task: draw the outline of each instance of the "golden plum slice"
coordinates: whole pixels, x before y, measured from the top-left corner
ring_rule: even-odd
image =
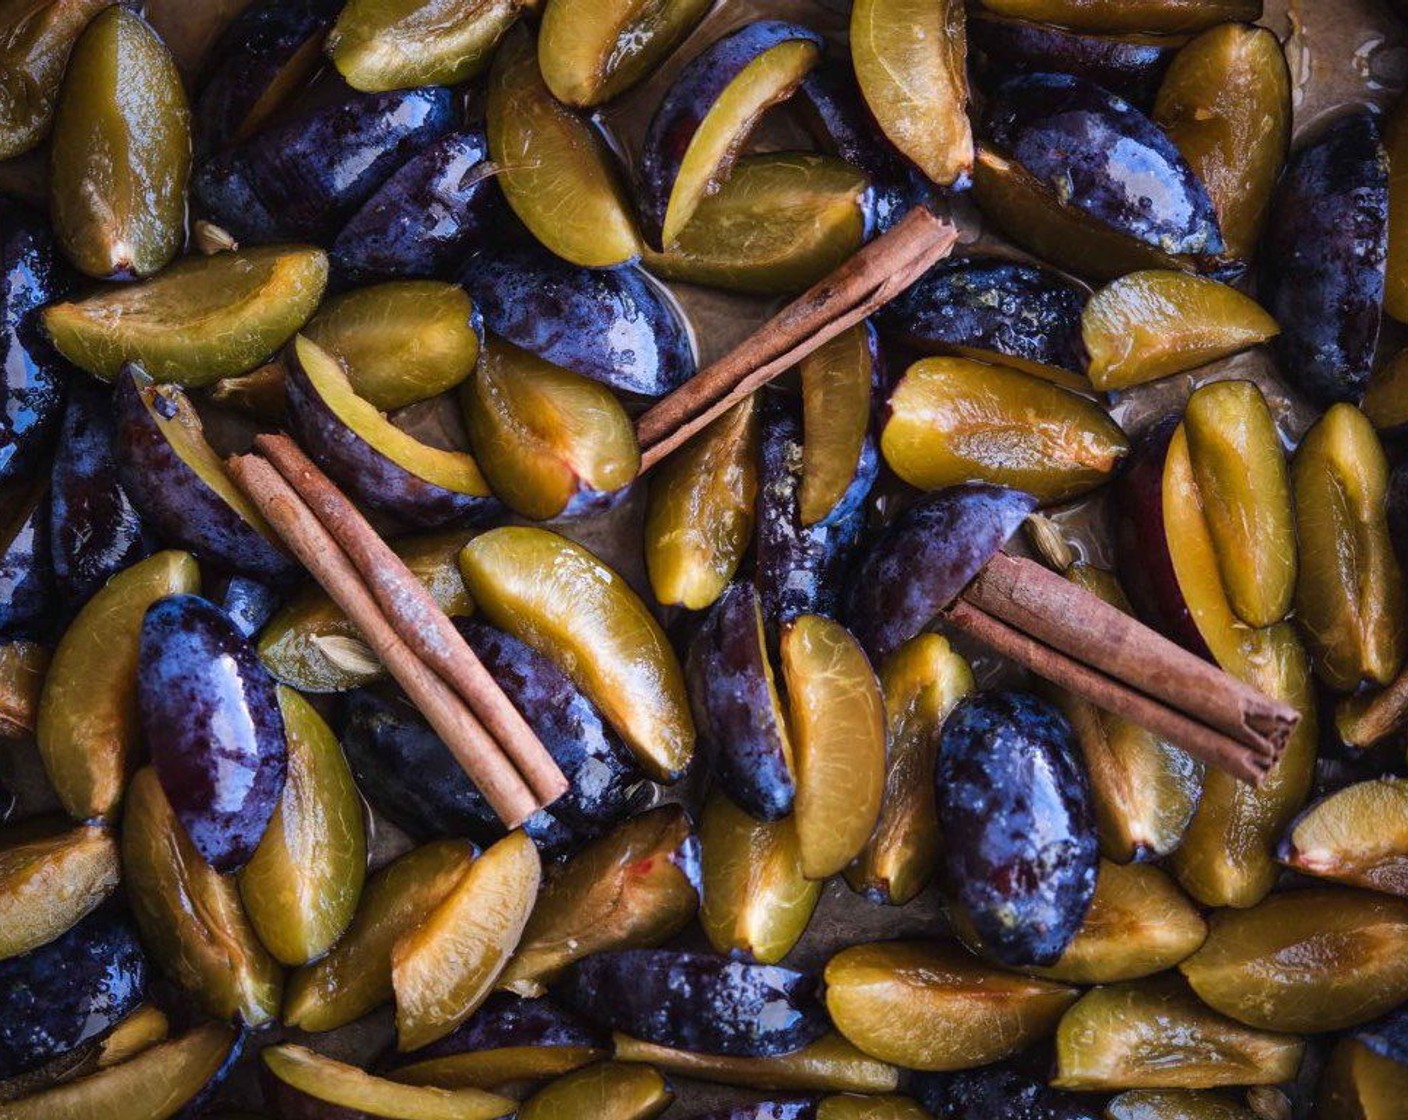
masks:
[[[1197,760],[1138,725],[1064,691],[1057,691],[1056,700],[1076,732],[1088,775],[1102,854],[1119,864],[1165,857],[1180,844],[1200,800],[1204,768]],[[1122,589],[1113,574],[1087,564],[1074,564],[1065,571],[1070,580],[1127,613],[1133,613]]]
[[[966,179],[972,167],[974,149],[972,131],[967,112],[966,37],[964,5],[958,0],[856,0],[850,16],[850,45],[855,74],[866,103],[887,138],[938,186],[950,186]]]
[[[226,1025],[207,1023],[176,1039],[150,1048],[134,1058],[80,1078],[49,1087],[33,1095],[0,1104],[0,1117],[4,1120],[167,1120],[180,1114],[224,1069],[238,1042],[240,1033]]]
[[[1255,21],[1262,15],[1262,0],[982,0],[983,7],[1003,15],[1053,23],[1080,31],[1170,33],[1198,30],[1226,21]]]
[[[296,246],[262,246],[235,252],[185,258],[145,282],[106,288],[82,300],[52,304],[43,310],[43,324],[60,352],[82,370],[112,381],[126,363],[136,362],[155,380],[199,387],[255,369],[296,333],[317,308],[327,282],[327,256],[322,250]]]
[[[486,66],[497,42],[528,5],[528,0],[352,0],[343,7],[324,47],[341,75],[353,89],[375,92],[438,84],[454,85],[472,78]]]
[[[541,861],[532,839],[518,829],[486,851],[418,927],[397,939],[391,954],[392,981],[396,999],[398,1044],[401,1050],[413,1050],[444,1036],[470,1016],[489,994],[517,946],[536,901],[541,874]]]
[[[880,676],[886,711],[888,747],[887,775],[880,816],[875,829],[859,856],[844,872],[849,886],[873,900],[901,906],[913,899],[929,882],[935,873],[941,840],[934,794],[934,772],[942,723],[957,702],[974,689],[974,678],[968,663],[938,634],[922,634],[905,643],[883,663]]]
[[[959,1070],[1000,1060],[1048,1035],[1079,993],[1067,986],[993,969],[951,943],[887,942],[855,946],[832,956],[825,970],[827,1008],[838,1030],[861,1050],[882,1060],[918,1070]]]
[[[1277,425],[1258,386],[1248,381],[1224,381],[1201,386],[1189,399],[1183,420],[1187,446],[1204,518],[1216,554],[1219,574],[1231,609],[1250,627],[1266,627],[1285,618],[1295,591],[1297,567],[1296,531],[1293,517],[1289,474]]]
[[[692,833],[688,816],[676,806],[663,806],[627,821],[585,847],[551,872],[514,955],[497,984],[522,996],[537,996],[571,964],[596,952],[657,946],[683,930],[693,919],[700,905],[699,841]]]
[[[614,1037],[617,1060],[647,1062],[669,1073],[695,1079],[765,1091],[820,1091],[870,1093],[892,1092],[898,1087],[899,1073],[896,1067],[866,1055],[837,1033],[828,1033],[818,1040],[790,1054],[766,1058],[739,1058],[683,1051],[646,1042],[617,1033]]]
[[[443,901],[466,874],[475,855],[472,845],[466,840],[441,840],[413,850],[369,877],[351,925],[327,956],[290,974],[282,1018],[286,1025],[310,1032],[333,1030],[354,1021],[393,997],[392,952],[394,944],[405,934],[411,932]]]
[[[97,1059],[98,1068],[102,1069],[125,1062],[156,1045],[167,1040],[170,1032],[170,1022],[166,1014],[152,1004],[145,1004],[119,1023],[102,1043]]]
[[[496,496],[519,515],[539,520],[590,512],[609,503],[639,472],[640,453],[631,421],[610,388],[495,337],[487,343],[471,379],[460,392],[466,427],[479,464]]]
[[[1173,967],[1196,951],[1205,939],[1208,927],[1197,909],[1164,870],[1143,864],[1119,864],[1101,861],[1094,897],[1076,936],[1054,966],[1029,970],[1045,978],[1076,984],[1103,984],[1142,978]]]
[[[861,467],[861,460],[870,430],[872,386],[878,379],[880,361],[877,336],[869,323],[862,323],[834,337],[798,364],[803,400],[803,466],[798,501],[802,525],[812,525],[825,519],[845,496]]]
[[[721,954],[744,957],[765,964],[777,964],[790,952],[805,931],[821,894],[822,883],[804,877],[794,817],[771,822],[757,821],[717,791],[707,801],[700,821],[700,834],[703,901],[699,919],[712,947]]]
[[[400,280],[351,291],[327,300],[303,329],[304,335],[341,360],[356,394],[386,412],[440,394],[463,382],[471,374],[480,355],[481,341],[478,312],[461,286],[432,280]]]
[[[500,169],[498,182],[513,211],[544,246],[567,261],[585,267],[614,267],[638,257],[642,248],[624,182],[613,153],[595,125],[558,101],[550,92],[539,70],[537,49],[532,34],[521,25],[509,32],[496,54],[490,76],[486,120],[490,156]]]
[[[938,489],[965,482],[989,482],[1030,493],[1044,504],[1080,497],[1109,479],[1130,448],[1123,431],[1096,403],[1032,375],[963,358],[927,358],[910,366],[891,394],[880,440],[881,452],[893,470],[907,482],[924,489]]]
[[[707,427],[657,468],[651,480],[644,532],[646,565],[655,598],[663,605],[678,605],[694,611],[712,606],[732,579],[753,535],[761,431],[756,395],[750,395]]]
[[[1389,1011],[1408,998],[1408,900],[1344,888],[1324,888],[1276,894],[1246,911],[1224,910],[1212,916],[1208,938],[1200,950],[1179,966],[1200,998],[1212,1008],[1256,1028],[1293,1032],[1332,1031],[1360,1024]]]
[[[770,296],[798,294],[827,276],[862,245],[872,231],[874,204],[873,188],[865,175],[844,160],[816,153],[786,152],[744,155],[738,159],[729,178],[700,202],[693,218],[670,248],[662,253],[647,247],[642,261],[655,276],[747,294]]]
[[[264,945],[281,964],[300,965],[325,955],[345,931],[357,907],[365,876],[367,852],[361,798],[335,735],[314,708],[294,691],[280,686],[278,696],[288,748],[288,775],[279,804],[252,858],[239,875],[239,887],[246,913]]]
[[[146,767],[135,776],[128,791],[122,831],[122,864],[130,905],[153,957],[208,1015],[229,1020],[238,1019],[250,1026],[260,1026],[277,1016],[283,985],[282,971],[259,941],[242,908],[235,879],[218,874],[196,851],[175,815],[152,769]]]
[[[856,640],[838,623],[817,615],[803,615],[784,627],[781,637],[781,659],[789,702],[796,763],[796,822],[803,874],[810,879],[823,879],[842,870],[864,847],[878,820],[885,785],[886,737],[884,698],[870,663]]]
[[[1107,1105],[1105,1114],[1108,1120],[1257,1120],[1258,1114],[1236,1100],[1218,1092],[1191,1090],[1132,1090],[1120,1094]]]
[[[608,101],[645,79],[684,40],[712,6],[709,0],[554,0],[544,6],[539,30],[538,59],[544,81],[557,99],[568,105],[588,108]]]
[[[73,830],[0,849],[0,959],[17,956],[52,941],[101,904],[117,885],[119,876],[119,857],[116,839],[104,828],[84,825]]]
[[[177,64],[158,35],[141,17],[123,7],[110,7],[99,13],[73,44],[54,116],[54,138],[50,150],[50,209],[59,245],[80,271],[95,278],[128,280],[153,275],[170,262],[181,249],[185,234],[186,190],[192,159],[190,112]]]
[[[49,780],[65,809],[77,819],[109,818],[116,813],[140,738],[136,690],[139,632],[148,606],[165,596],[198,592],[200,576],[196,562],[188,553],[164,550],[118,574],[93,596],[72,622],[57,646],[40,699],[36,738]]]
[[[662,1075],[651,1066],[633,1063],[605,1062],[574,1072],[549,1084],[524,1102],[517,1113],[517,1120],[573,1120],[590,1115],[595,1120],[650,1120],[668,1109],[675,1099],[675,1094]]]
[[[94,15],[118,0],[12,0],[0,10],[0,27],[4,27],[4,45],[0,52],[0,159],[10,159],[36,147],[50,130],[61,80],[74,43]]]
[[[1159,88],[1152,116],[1174,142],[1211,197],[1229,258],[1243,262],[1252,256],[1269,212],[1272,195],[1288,154],[1292,119],[1292,81],[1284,50],[1277,36],[1267,28],[1228,22],[1208,29],[1177,52]]]
[[[650,775],[665,782],[681,776],[692,758],[695,734],[680,664],[660,626],[625,580],[583,547],[545,529],[506,526],[483,534],[471,541],[460,554],[460,568],[473,601],[487,619],[559,664],[606,716]]]
[[[1389,538],[1386,509],[1388,463],[1374,428],[1357,408],[1343,403],[1334,405],[1304,437],[1290,468],[1296,508],[1296,526],[1301,548],[1301,568],[1295,595],[1296,615],[1315,660],[1316,673],[1331,687],[1342,692],[1353,691],[1363,680],[1385,685],[1393,679],[1403,662],[1408,633],[1402,575]]]
[[[1293,822],[1277,853],[1282,863],[1302,873],[1408,898],[1408,779],[1387,776],[1349,785],[1313,804]]]
[[[1320,1080],[1314,1114],[1318,1120],[1392,1120],[1401,1113],[1408,1094],[1408,1068],[1393,1059],[1379,1055],[1357,1039],[1343,1038],[1335,1045]]]
[[[257,646],[262,662],[276,679],[303,692],[321,693],[347,691],[369,683],[384,675],[384,670],[353,624],[320,587],[311,585],[296,593],[264,626]],[[441,609],[451,617],[470,615],[474,609],[458,569],[458,555],[471,535],[465,530],[402,537],[393,543],[393,549],[429,592]]]
[[[1057,1070],[1052,1085],[1063,1089],[1103,1091],[1143,1088],[1201,1089],[1234,1086],[1277,1084],[1295,1078],[1306,1046],[1297,1036],[1254,1029],[1209,1009],[1182,985],[1172,980],[1113,985],[1088,991],[1063,1017],[1056,1034]]]
[[[32,641],[16,640],[0,643],[0,740],[31,738],[34,734],[42,687],[50,661],[50,651],[48,647]]]
[[[513,1100],[474,1089],[451,1090],[402,1084],[371,1075],[356,1067],[331,1059],[299,1045],[284,1043],[262,1049],[260,1075],[266,1098],[282,1116],[331,1117],[394,1117],[400,1120],[489,1120],[510,1115],[517,1106]]]
[[[930,1114],[909,1098],[900,1096],[870,1097],[852,1094],[827,1097],[817,1104],[816,1120],[928,1120]]]
[[[1279,326],[1255,301],[1236,289],[1211,279],[1168,270],[1148,270],[1128,274],[1102,289],[1088,302],[1082,317],[1082,336],[1090,355],[1089,378],[1095,388],[1103,391],[1123,389],[1195,368],[1259,344],[1279,333]]]

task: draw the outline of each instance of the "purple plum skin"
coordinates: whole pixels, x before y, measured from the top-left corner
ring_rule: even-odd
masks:
[[[995,145],[1056,192],[1062,200],[1120,232],[1169,253],[1207,256],[1222,253],[1224,246],[1212,201],[1207,191],[1167,135],[1146,116],[1123,99],[1087,81],[1068,74],[1037,74],[1011,78],[992,94],[984,119],[984,132]]]
[[[547,997],[527,999],[505,992],[496,992],[462,1025],[446,1037],[398,1059],[399,1064],[486,1050],[527,1047],[575,1047],[611,1050],[610,1034],[593,1026],[575,1014],[555,1005]]]
[[[948,353],[956,349],[984,351],[1000,363],[1004,357],[1034,362],[1083,375],[1088,363],[1081,331],[1081,317],[1089,297],[1087,289],[1053,270],[1041,266],[997,258],[970,258],[941,262],[876,317],[882,333],[924,353]]]
[[[29,495],[18,511],[11,531],[0,527],[0,638],[43,638],[51,626],[56,601],[49,527],[47,495],[41,491]]]
[[[778,966],[751,964],[714,955],[661,949],[642,949],[594,954],[573,965],[560,985],[558,994],[568,1006],[597,1024],[656,1044],[708,1054],[742,1057],[770,1057],[793,1052],[813,1042],[828,1030],[828,1018],[818,998],[818,980],[804,973]]]
[[[193,178],[193,190],[212,218],[240,240],[252,243],[289,240],[327,243],[392,174],[420,150],[449,132],[456,125],[452,91],[440,86],[372,94],[351,94],[338,102],[259,133],[204,162]]]
[[[208,55],[213,62],[204,77],[195,107],[197,141],[202,153],[222,149],[237,138],[253,110],[288,65],[313,39],[322,40],[342,5],[340,0],[255,0],[230,23]]]
[[[400,277],[430,278],[444,275],[494,231],[504,216],[502,196],[488,162],[487,140],[481,130],[453,132],[426,147],[396,171],[348,221],[331,245],[330,260],[338,276],[353,284]]]
[[[1004,964],[1014,967],[1050,965],[1060,957],[1081,926],[1095,889],[1098,848],[1090,793],[1074,731],[1057,707],[1028,693],[994,690],[965,698],[951,713],[943,726],[935,777],[938,817],[942,824],[941,874],[948,900],[970,924],[988,951]]]
[[[848,590],[845,613],[849,626],[876,666],[903,644],[923,630],[968,584],[1038,506],[1030,494],[987,484],[967,484],[940,490],[920,498],[880,533],[858,566]]]
[[[119,376],[115,396],[117,434],[116,459],[120,484],[145,523],[164,541],[191,550],[199,559],[233,570],[273,579],[287,578],[296,568],[292,559],[243,518],[182,459],[167,440],[141,398],[138,385],[139,371],[130,366]],[[161,393],[180,393],[174,386],[162,386]]]
[[[237,871],[252,857],[279,803],[287,772],[287,751],[283,724],[274,683],[251,646],[220,607],[195,595],[176,595],[159,600],[146,612],[139,639],[138,705],[143,733],[158,777],[176,815],[200,855],[222,874]]]
[[[777,1100],[765,1101],[712,1111],[696,1116],[692,1120],[815,1120],[820,1098],[798,1098],[790,1100]]]
[[[429,528],[484,519],[500,511],[495,498],[453,491],[422,478],[389,459],[338,418],[315,389],[290,348],[287,359],[286,396],[288,418],[294,434],[309,456],[358,502],[396,518],[408,527]]]
[[[0,1075],[1,1080],[33,1069],[103,1035],[136,1008],[144,1000],[149,967],[132,922],[111,902],[82,918],[74,927],[47,944],[0,963]]]
[[[816,32],[799,25],[777,20],[761,20],[747,24],[721,38],[690,61],[663,97],[648,127],[643,143],[641,162],[641,210],[647,229],[657,248],[671,194],[685,154],[708,113],[725,89],[757,58],[782,42],[807,41],[822,49],[824,42]]]
[[[486,328],[522,349],[637,398],[656,398],[679,386],[695,373],[696,365],[688,327],[663,290],[636,265],[610,270],[584,269],[565,262],[538,245],[521,239],[484,251],[470,261],[459,278],[482,313]]]
[[[758,489],[755,579],[767,624],[772,628],[807,613],[836,617],[842,590],[865,519],[865,503],[879,474],[878,454],[872,436],[866,438],[854,480],[830,514],[812,525],[802,525],[799,507],[802,424],[798,405],[774,392],[764,400],[760,479]]]
[[[1058,73],[1070,74],[1099,86],[1146,110],[1152,105],[1161,82],[1183,40],[1173,37],[1167,43],[1138,42],[1116,36],[1082,34],[1045,24],[1016,19],[976,16],[967,23],[971,62],[979,83],[989,89],[1017,74]]]
[[[915,1073],[911,1078],[909,1089],[914,1098],[938,1120],[1104,1120],[1106,1097],[1098,1094],[1068,1092],[1051,1088],[1041,1064],[1025,1056],[1005,1063],[952,1073]]]
[[[1358,401],[1372,372],[1382,319],[1387,254],[1388,164],[1377,117],[1365,108],[1338,117],[1293,156],[1274,197],[1261,256],[1261,300],[1283,329],[1275,341],[1281,365],[1292,382],[1322,408],[1336,401]]]
[[[732,584],[710,610],[689,648],[687,675],[695,721],[711,751],[716,777],[732,801],[758,820],[776,821],[792,812],[796,783],[784,751],[785,735],[768,681],[768,652],[757,627],[758,593],[751,583],[741,582]]]
[[[244,637],[253,638],[265,625],[280,605],[280,596],[277,590],[268,584],[245,576],[235,575],[228,580],[219,598],[219,604]]]
[[[50,226],[40,214],[15,199],[0,194],[0,486],[31,478],[43,457],[61,413],[66,383],[79,375],[55,350],[39,320],[39,308],[70,293],[76,281],[58,250]]]
[[[136,508],[119,480],[116,449],[117,433],[113,391],[90,380],[76,377],[70,384],[51,478],[50,537],[55,579],[66,613],[76,612],[109,578],[151,553],[153,542]]]

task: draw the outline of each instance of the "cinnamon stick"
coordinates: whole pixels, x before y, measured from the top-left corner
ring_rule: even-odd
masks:
[[[250,453],[227,460],[228,473],[302,563],[359,630],[363,638],[422,713],[508,828],[518,827],[540,807],[531,790],[463,700],[414,653],[385,617],[347,554],[270,462]]]
[[[1216,730],[1268,759],[1278,758],[1300,717],[1294,706],[1270,698],[1186,650],[1041,564],[998,552],[964,593],[970,603],[1048,646],[1094,668]]]
[[[568,791],[569,783],[546,748],[430,594],[348,498],[337,487],[289,436],[264,434],[255,438],[255,444],[344,550],[389,621],[409,647],[459,694],[515,765],[540,803],[549,805]]]
[[[1242,743],[1149,697],[1017,629],[960,596],[941,615],[946,621],[1004,656],[1103,709],[1115,713],[1151,731],[1198,758],[1258,787],[1265,780],[1275,758],[1247,749]]]
[[[747,395],[777,377],[830,340],[855,325],[902,293],[930,268],[949,255],[957,239],[956,227],[919,205],[882,236],[868,244],[832,273],[784,308],[744,342],[651,407],[637,420],[637,435],[642,451],[641,472],[647,471]]]

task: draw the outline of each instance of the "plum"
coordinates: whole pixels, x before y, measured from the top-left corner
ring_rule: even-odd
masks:
[[[1368,109],[1357,109],[1334,119],[1293,156],[1275,194],[1262,252],[1261,299],[1283,330],[1276,344],[1285,374],[1319,406],[1359,399],[1371,372],[1382,321],[1387,253],[1389,169],[1377,116]]]
[[[0,961],[0,1003],[6,1010],[0,1018],[0,1078],[7,1078],[33,1068],[107,1032],[141,1003],[145,995],[148,967],[134,926],[115,904],[107,904],[87,916],[60,937],[28,953]]]
[[[791,813],[796,790],[786,718],[781,708],[770,664],[758,591],[749,583],[738,582],[728,588],[710,611],[691,644],[686,668],[695,720],[704,741],[712,751],[713,763],[719,782],[737,804],[759,820],[775,821]]]
[[[799,407],[776,392],[764,398],[757,514],[757,563],[755,576],[765,620],[771,627],[805,614],[836,615],[845,576],[864,522],[865,504],[878,474],[878,458],[873,439],[866,438],[851,486],[824,518],[808,526],[802,523],[800,499],[804,438]]]
[[[117,433],[112,393],[96,383],[76,377],[70,383],[50,485],[49,528],[55,580],[67,613],[76,612],[107,579],[151,552],[152,538],[119,478],[116,460]]]
[[[917,1075],[910,1086],[914,1096],[939,1120],[1103,1120],[1103,1099],[1097,1096],[1077,1094],[1050,1088],[1040,1062],[1024,1056],[996,1065],[952,1073],[929,1073]]]
[[[137,694],[142,728],[161,785],[197,851],[220,872],[240,869],[250,859],[279,803],[287,771],[287,752],[283,722],[273,681],[231,619],[210,601],[189,594],[164,597],[148,609],[141,627]]]
[[[1078,931],[1095,892],[1098,844],[1089,786],[1080,764],[1075,733],[1058,709],[1035,696],[1011,690],[976,693],[958,704],[945,722],[935,774],[938,814],[944,839],[941,872],[958,917],[969,925],[996,960],[1011,966],[1050,965],[1057,960]]]
[[[1150,119],[1121,98],[1083,79],[1068,75],[1038,74],[1012,78],[993,93],[984,118],[985,132],[998,147],[1037,179],[1054,188],[1061,201],[1115,229],[1169,254],[1216,255],[1224,246],[1212,200],[1173,143]]]
[[[238,239],[254,242],[293,239],[327,242],[397,169],[423,148],[448,133],[456,124],[452,92],[444,87],[432,86],[373,94],[351,94],[333,105],[318,108],[253,136],[204,162],[193,178],[193,191],[214,218]]]
[[[330,246],[330,259],[337,274],[356,283],[394,277],[437,277],[448,270],[502,219],[503,201],[488,161],[488,141],[480,129],[453,132],[428,145],[404,164],[352,215]]]
[[[236,575],[227,580],[218,600],[220,607],[231,619],[244,638],[252,638],[262,630],[279,606],[280,602],[279,592],[269,584],[246,576]]]
[[[818,999],[818,980],[810,975],[782,967],[744,963],[717,956],[668,950],[628,950],[596,954],[575,964],[558,988],[567,1005],[595,1022],[655,1044],[705,1053],[739,1057],[766,1057],[794,1052],[823,1036],[828,1026],[826,1014]]]
[[[922,631],[944,606],[954,599],[1036,508],[1035,498],[1022,492],[984,484],[971,484],[937,491],[922,498],[893,521],[875,541],[855,571],[847,593],[845,614],[852,628],[874,663],[880,664],[903,643]]]
[[[0,523],[0,638],[43,638],[51,623],[51,613],[54,606],[54,585],[48,514],[48,487],[31,485],[18,503],[7,524]]]
[[[695,355],[688,325],[662,289],[637,267],[595,271],[571,265],[531,241],[518,240],[481,253],[468,263],[459,278],[483,314],[486,328],[526,351],[601,382],[618,391],[640,397],[659,397],[695,374]]]
[[[19,201],[0,194],[0,370],[0,485],[27,477],[38,464],[59,417],[70,368],[56,351],[41,327],[37,311],[44,305],[69,294],[75,277],[58,252],[51,229],[43,217]]]
[[[693,1120],[816,1120],[818,1103],[815,1098],[805,1097],[791,1100],[779,1100],[765,1101],[713,1111],[696,1116]]]

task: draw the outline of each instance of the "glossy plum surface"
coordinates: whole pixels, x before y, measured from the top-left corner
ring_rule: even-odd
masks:
[[[944,839],[942,870],[948,893],[989,951],[1002,963],[1016,966],[1054,963],[1076,934],[1094,895],[1099,850],[1088,784],[1080,765],[1075,734],[1059,710],[1032,695],[1018,692],[983,692],[961,701],[945,723],[936,770],[938,812]]]
[[[197,851],[219,871],[235,871],[250,859],[277,807],[288,768],[284,729],[273,681],[233,622],[214,604],[191,594],[162,598],[148,610],[141,629],[138,676],[138,699],[144,736],[164,791]]]
[[[8,638],[42,637],[49,628],[54,601],[53,563],[49,544],[50,537],[47,513],[47,491],[42,487],[32,487],[17,504],[8,525],[0,524],[0,636]]]
[[[1066,1092],[1049,1087],[1040,1062],[1024,1056],[1005,1063],[954,1073],[917,1075],[911,1086],[914,1097],[939,1120],[1099,1120],[1106,1115],[1099,1096]]]

